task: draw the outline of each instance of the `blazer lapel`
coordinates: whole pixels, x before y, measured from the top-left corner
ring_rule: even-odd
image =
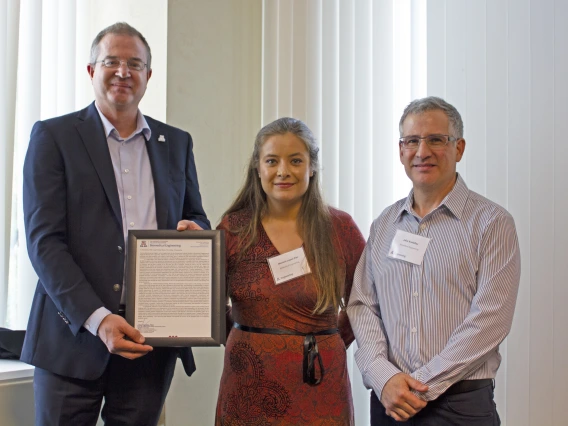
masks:
[[[122,229],[122,217],[116,181],[113,168],[112,162],[108,148],[106,137],[104,133],[104,128],[97,110],[93,102],[89,107],[79,112],[78,118],[79,122],[76,127],[87,150],[102,184],[113,211]]]
[[[146,141],[147,150],[151,165],[155,191],[156,213],[158,229],[168,229],[167,221],[168,215],[168,199],[167,195],[169,178],[169,145],[168,136],[161,125],[148,117],[145,117],[151,130],[151,135],[150,139]]]

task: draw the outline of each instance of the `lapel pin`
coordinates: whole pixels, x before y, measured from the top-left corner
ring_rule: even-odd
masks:
[[[159,135],[158,140],[158,142],[165,142],[166,140],[164,136],[165,135]]]

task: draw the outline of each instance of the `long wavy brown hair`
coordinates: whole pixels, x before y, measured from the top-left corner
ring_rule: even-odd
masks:
[[[266,194],[262,188],[258,174],[260,150],[265,141],[275,135],[293,134],[304,143],[309,154],[311,171],[313,172],[306,192],[303,196],[297,220],[297,229],[303,241],[307,259],[313,274],[307,278],[317,289],[317,299],[313,312],[319,314],[324,313],[331,305],[336,310],[345,306],[342,298],[345,272],[341,267],[332,239],[333,233],[332,218],[328,206],[324,203],[317,172],[319,168],[318,147],[312,132],[301,120],[285,117],[276,120],[263,127],[256,136],[254,147],[249,163],[245,181],[235,200],[224,214],[226,216],[237,211],[248,210],[252,211],[252,221],[229,231],[239,236],[241,254],[257,242],[262,218],[268,213]]]

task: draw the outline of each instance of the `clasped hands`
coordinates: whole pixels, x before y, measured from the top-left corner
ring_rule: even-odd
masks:
[[[145,337],[135,328],[128,324],[124,318],[118,315],[113,314],[109,314],[100,323],[97,333],[99,337],[107,347],[110,353],[118,355],[128,359],[135,359],[143,356],[153,350],[152,346],[144,345]],[[202,230],[202,228],[193,221],[185,220],[180,220],[177,225],[177,231],[192,230]]]
[[[427,405],[427,402],[415,395],[412,391],[425,392],[428,390],[428,386],[416,380],[409,375],[404,373],[398,373],[391,377],[387,382],[383,388],[380,399],[382,404],[386,410],[386,414],[393,418],[394,420],[404,422],[411,418]]]

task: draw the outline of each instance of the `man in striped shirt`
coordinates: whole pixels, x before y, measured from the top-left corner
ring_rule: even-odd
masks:
[[[414,186],[409,196],[386,208],[372,224],[368,242],[357,268],[347,311],[358,343],[355,357],[366,386],[371,389],[371,425],[393,424],[408,420],[414,425],[500,425],[493,398],[493,381],[501,360],[498,347],[510,331],[520,277],[520,256],[514,220],[506,210],[469,189],[456,171],[456,163],[460,161],[465,149],[462,118],[456,108],[436,96],[412,101],[401,116],[399,148],[401,161]]]

